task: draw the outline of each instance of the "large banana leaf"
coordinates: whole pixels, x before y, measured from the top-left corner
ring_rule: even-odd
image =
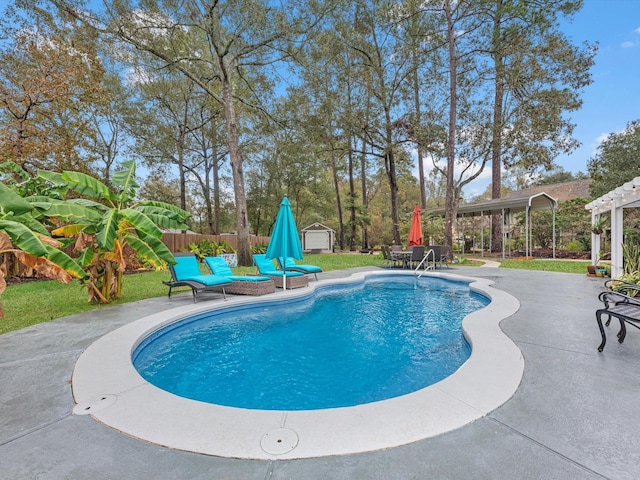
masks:
[[[15,247],[35,256],[46,256],[48,251],[45,245],[40,239],[36,233],[21,223],[4,219],[0,220],[0,230],[4,230],[10,237]]]
[[[128,245],[132,247],[137,253],[141,257],[154,266],[160,266],[163,260],[171,264],[175,264],[176,260],[163,243],[165,252],[146,243],[142,240],[134,235],[130,234],[126,234],[124,237]],[[147,238],[157,240],[153,237],[149,237]]]
[[[62,186],[66,186],[67,184],[63,177],[62,173],[50,171],[42,170],[38,170],[38,177],[39,177],[55,185]]]
[[[147,217],[154,223],[158,226],[163,228],[180,230],[184,231],[189,229],[189,226],[184,223],[165,216],[164,215],[144,212]]]
[[[114,248],[114,244],[117,234],[118,225],[120,218],[119,211],[115,209],[111,209],[103,216],[102,223],[102,227],[96,234],[96,239],[100,248],[106,250],[111,250]]]
[[[112,177],[112,184],[122,187],[118,194],[118,198],[121,203],[125,204],[131,201],[135,196],[136,190],[139,186],[135,180],[135,161],[128,161],[121,163],[124,169],[115,172]]]
[[[189,218],[191,214],[180,208],[174,205],[168,203],[157,201],[142,201],[138,202],[138,206],[147,207],[157,207],[166,210],[170,211],[183,221]]]
[[[48,252],[46,256],[48,259],[76,278],[86,278],[88,275],[77,262],[62,251],[46,244]]]
[[[162,237],[162,232],[154,222],[142,212],[134,209],[124,209],[120,211],[121,216],[130,222],[139,234],[143,232],[148,235],[154,236],[158,238]]]
[[[31,230],[37,233],[48,236],[49,232],[43,224],[30,213],[26,213],[22,215],[13,216],[9,216],[5,217],[5,220],[14,221],[20,223],[24,225]]]
[[[64,171],[62,175],[69,188],[82,195],[92,197],[95,199],[105,199],[115,203],[118,200],[116,196],[107,185],[95,178],[80,172]]]
[[[143,236],[139,238],[143,241],[150,246],[157,255],[158,257],[167,262],[171,263],[174,261],[174,257],[172,253],[164,243],[158,238],[150,236]]]
[[[76,203],[72,203],[63,201],[53,200],[46,212],[47,216],[60,218],[70,222],[74,222],[79,221],[83,223],[93,223],[101,221],[102,216],[101,212],[94,209]]]
[[[20,215],[33,210],[33,206],[10,188],[1,182],[0,183],[0,211],[5,213],[12,212],[16,215]]]
[[[88,226],[85,224],[71,224],[52,230],[51,234],[55,236],[73,237],[76,236]]]
[[[54,279],[63,283],[68,283],[73,279],[70,273],[50,259],[29,254],[21,250],[12,250],[12,252],[20,262],[29,267],[32,268],[41,274],[48,278]]]
[[[95,253],[92,247],[92,246],[89,245],[82,251],[77,260],[81,266],[82,265],[84,267],[88,266],[93,260],[95,256]]]
[[[182,223],[185,219],[185,217],[179,213],[163,207],[164,206],[152,206],[137,204],[134,208],[148,216],[154,215],[158,216],[162,216],[172,220],[176,222]]]
[[[77,204],[86,207],[98,210],[102,212],[107,211],[110,207],[102,203],[88,199],[80,198],[71,199],[67,200],[68,203]]]

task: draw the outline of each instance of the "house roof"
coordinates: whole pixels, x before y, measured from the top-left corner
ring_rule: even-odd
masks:
[[[559,202],[562,202],[576,198],[592,198],[589,189],[591,183],[591,179],[583,179],[572,181],[549,185],[538,186],[507,193],[504,197],[505,199],[529,197],[538,193],[544,192],[554,198]]]
[[[556,184],[532,187],[509,193],[499,199],[490,200],[458,205],[458,215],[478,215],[500,214],[504,210],[515,212],[525,211],[528,206],[533,210],[542,210],[555,208],[559,202],[581,197],[590,198],[589,187],[592,179],[584,179]],[[444,215],[445,207],[434,208],[426,212],[436,215]]]

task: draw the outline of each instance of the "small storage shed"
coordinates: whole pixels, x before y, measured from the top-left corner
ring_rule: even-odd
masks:
[[[332,253],[335,240],[335,231],[327,226],[317,223],[314,224],[302,229],[302,246],[304,252],[317,253]]]

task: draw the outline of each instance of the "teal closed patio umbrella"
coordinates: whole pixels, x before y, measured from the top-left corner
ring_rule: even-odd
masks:
[[[302,249],[295,221],[291,209],[291,205],[286,195],[282,201],[280,207],[266,252],[265,258],[270,259],[291,257],[295,259],[303,259]],[[283,289],[286,290],[286,270],[283,265]]]

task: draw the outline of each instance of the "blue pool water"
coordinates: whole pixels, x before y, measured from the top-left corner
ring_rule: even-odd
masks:
[[[461,332],[461,321],[468,314],[488,304],[487,298],[469,291],[468,284],[437,279],[394,276],[372,276],[360,284],[325,286],[308,297],[238,307],[197,315],[168,326],[145,339],[133,353],[133,365],[148,382],[177,395],[206,402],[243,408],[273,410],[306,410],[350,406],[396,397],[424,388],[452,374],[467,360],[470,349]]]

